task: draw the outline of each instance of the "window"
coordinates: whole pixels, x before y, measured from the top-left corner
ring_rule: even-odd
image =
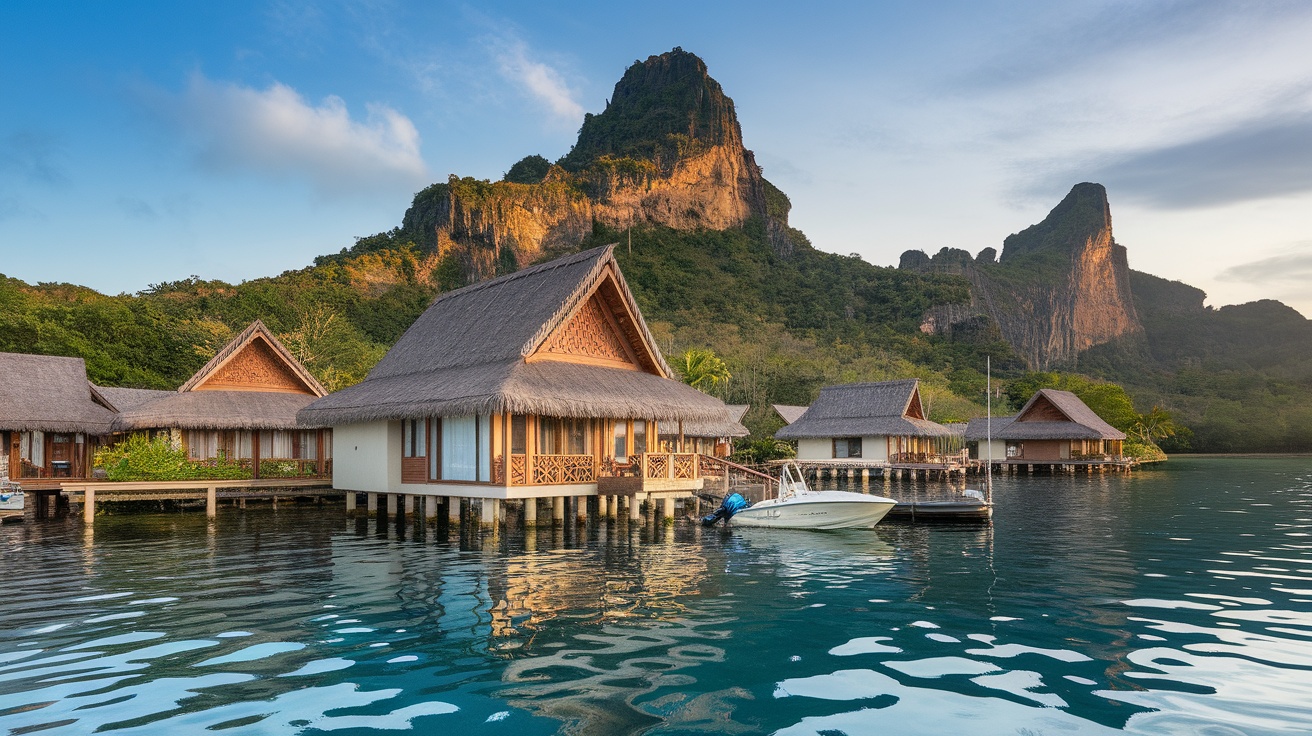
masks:
[[[526,417],[521,415],[511,417],[510,446],[510,454],[526,454],[526,423]]]
[[[185,430],[184,437],[187,448],[189,460],[206,460],[216,457],[218,453],[218,433],[214,431],[200,430]]]
[[[426,452],[426,429],[427,421],[423,419],[403,420],[403,457],[424,457]]]
[[[299,431],[295,433],[295,440],[292,457],[299,459],[313,460],[317,458],[317,432],[313,431]]]
[[[561,420],[550,417],[541,417],[539,420],[538,453],[547,455],[562,454]]]
[[[634,453],[639,455],[647,451],[647,424],[645,420],[635,419],[633,422],[633,443]]]
[[[837,459],[862,458],[862,440],[859,436],[849,438],[833,438],[833,457]]]
[[[565,447],[568,454],[579,455],[590,454],[589,429],[589,421],[585,419],[568,419],[563,422],[565,437]]]
[[[615,425],[614,434],[614,460],[618,462],[627,462],[628,457],[627,446],[627,432],[628,426],[626,421],[622,420],[618,420]]]
[[[433,459],[431,467],[437,471],[433,479],[484,482],[490,480],[490,416],[467,416],[434,419],[434,447],[437,457]]]

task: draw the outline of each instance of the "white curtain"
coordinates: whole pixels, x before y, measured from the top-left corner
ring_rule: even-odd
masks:
[[[45,462],[44,453],[44,432],[40,431],[24,432],[20,438],[20,457],[35,466],[44,466]]]
[[[478,443],[477,439],[479,418],[472,416],[465,417],[446,417],[442,418],[441,445],[441,480],[477,480],[479,475],[478,460]]]
[[[491,433],[490,416],[479,416],[478,421],[478,481],[487,482],[491,480],[491,473],[490,442]]]
[[[264,447],[265,436],[261,436],[261,456],[281,459],[293,458],[292,441],[292,432],[286,431],[273,431],[272,442],[271,447]]]
[[[193,460],[206,460],[217,457],[218,433],[214,431],[196,430],[185,430],[185,439],[189,458]]]

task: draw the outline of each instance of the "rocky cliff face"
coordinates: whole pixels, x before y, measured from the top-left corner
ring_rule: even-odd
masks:
[[[1078,184],[1042,222],[1005,239],[1001,259],[994,264],[992,248],[974,260],[965,252],[945,248],[933,257],[912,250],[904,254],[900,267],[925,272],[957,273],[971,281],[972,309],[927,314],[924,330],[946,332],[962,321],[984,314],[996,322],[1005,338],[1032,369],[1041,370],[1072,361],[1083,351],[1125,336],[1142,334],[1143,329],[1135,309],[1125,248],[1115,243],[1106,191],[1100,184]]]
[[[470,283],[540,259],[544,252],[576,245],[599,222],[619,229],[646,222],[681,229],[734,227],[760,215],[780,233],[786,233],[787,208],[767,207],[767,185],[751,152],[744,147],[734,106],[697,56],[677,49],[631,65],[616,87],[604,112],[586,116],[574,148],[546,171],[540,182],[523,183],[522,172],[535,167],[517,165],[515,181],[489,182],[451,177],[446,184],[436,184],[419,193],[403,220],[403,228],[444,259],[458,259]]]

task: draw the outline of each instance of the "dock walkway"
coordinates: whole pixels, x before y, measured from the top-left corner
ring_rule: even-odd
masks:
[[[276,499],[280,497],[301,496],[339,497],[344,495],[344,491],[333,489],[330,478],[286,478],[279,479],[200,480],[192,481],[81,481],[61,484],[61,491],[69,497],[82,496],[84,522],[91,525],[94,521],[96,502],[156,500],[192,500],[205,499],[207,516],[216,517],[218,499]]]

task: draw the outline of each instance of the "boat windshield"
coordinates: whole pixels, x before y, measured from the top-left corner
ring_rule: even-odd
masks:
[[[809,489],[803,477],[801,470],[793,463],[785,463],[781,468],[779,491],[779,499],[786,499],[798,494],[808,493]]]

